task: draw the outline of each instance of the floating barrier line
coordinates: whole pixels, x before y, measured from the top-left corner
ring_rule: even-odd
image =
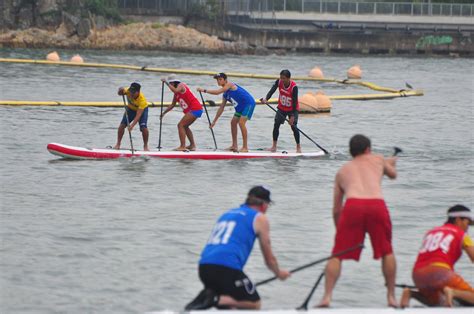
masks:
[[[0,62],[9,63],[27,63],[32,64],[55,65],[71,66],[82,67],[111,68],[133,70],[166,73],[198,75],[213,75],[217,72],[210,71],[165,68],[155,68],[144,66],[121,65],[117,64],[87,63],[77,63],[65,61],[56,61],[40,60],[26,59],[4,58],[0,58]],[[366,87],[373,90],[396,93],[400,90],[390,88],[382,87],[372,83],[357,80],[345,79],[344,80],[331,78],[316,78],[301,76],[293,76],[293,80],[305,81],[332,82],[342,84],[352,84]],[[275,80],[279,78],[279,76],[273,75],[240,73],[236,72],[225,72],[230,77],[250,78],[257,79],[268,79]]]
[[[341,95],[327,96],[332,100],[367,100],[386,99],[390,99],[404,97],[419,96],[423,96],[424,94],[423,90],[403,90],[401,91],[393,92],[381,94],[349,95]]]
[[[116,101],[109,102],[91,101],[87,102],[79,101],[37,101],[19,100],[21,101],[13,100],[0,100],[0,106],[73,106],[82,107],[86,106],[93,107],[123,107],[123,103]],[[409,90],[405,91],[402,91],[395,93],[373,94],[357,95],[341,95],[327,96],[332,100],[363,100],[386,99],[415,96],[420,96],[424,95],[423,90]],[[149,107],[160,107],[160,101],[148,102]],[[216,106],[215,101],[206,100],[209,106]],[[278,99],[272,98],[268,102],[274,104],[278,103]],[[164,106],[169,106],[172,102],[163,102]],[[261,105],[260,101],[256,100],[257,104]]]

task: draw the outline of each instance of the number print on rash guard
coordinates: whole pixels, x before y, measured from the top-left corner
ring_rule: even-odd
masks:
[[[212,245],[227,244],[232,233],[235,227],[236,223],[235,221],[219,221],[214,227],[209,239],[207,243]]]
[[[280,101],[282,106],[287,107],[291,107],[292,105],[292,97],[288,97],[283,95],[280,95]]]
[[[449,234],[445,236],[443,232],[438,232],[434,233],[431,233],[426,236],[423,242],[422,246],[419,253],[432,252],[440,248],[442,252],[446,254],[448,253],[450,246],[451,243],[454,238],[453,234]]]
[[[183,110],[186,110],[188,108],[188,104],[182,99],[179,99],[180,106],[181,106]]]

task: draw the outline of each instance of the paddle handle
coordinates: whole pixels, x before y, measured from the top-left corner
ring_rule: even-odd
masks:
[[[160,108],[161,106],[160,117],[159,134],[158,150],[161,151],[161,141],[162,127],[162,123],[163,107],[164,89],[164,82],[162,82],[161,97],[161,103]]]
[[[215,150],[218,150],[217,145],[215,137],[213,130],[212,126],[211,128],[211,123],[207,108],[206,104],[201,91],[199,91],[199,92],[203,106],[205,110],[206,115],[208,120],[209,126],[213,139],[215,146]]]
[[[324,258],[318,260],[296,268],[292,270],[290,270],[291,275],[292,274],[299,271],[328,260],[345,254],[364,247],[363,243],[361,243],[356,246],[350,248],[336,253]],[[257,286],[265,284],[274,280],[278,278],[279,277],[275,276],[259,282],[254,285]]]
[[[312,139],[309,136],[296,126],[294,126],[300,133],[313,143],[326,154],[330,154],[329,153],[327,150],[322,147]],[[267,103],[262,101],[262,98],[260,101],[265,104],[276,113],[281,115],[283,116],[279,111],[275,109]],[[289,120],[285,117],[284,117],[287,122],[289,123]]]
[[[128,113],[128,109],[125,98],[125,95],[122,95],[124,105],[125,109],[125,113],[127,124],[127,128],[129,135],[130,142],[132,155],[134,154],[134,149],[133,144],[132,137],[130,129],[130,123]]]

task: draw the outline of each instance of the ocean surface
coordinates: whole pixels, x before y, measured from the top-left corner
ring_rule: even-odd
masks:
[[[351,136],[359,132],[371,137],[374,152],[391,155],[395,145],[404,149],[398,161],[398,179],[383,181],[384,193],[393,221],[393,243],[398,265],[397,283],[411,284],[411,270],[425,231],[444,222],[446,209],[458,202],[474,208],[473,128],[474,59],[302,55],[270,56],[197,55],[162,52],[115,52],[79,51],[86,62],[111,63],[214,71],[277,74],[286,67],[295,75],[306,75],[313,66],[320,66],[327,77],[344,78],[347,69],[354,64],[361,64],[364,81],[398,89],[405,88],[405,82],[425,92],[425,96],[371,101],[334,101],[331,114],[302,116],[298,127],[333,154],[325,158],[289,160],[145,160],[69,161],[50,154],[45,148],[48,143],[55,142],[84,147],[104,147],[115,144],[117,127],[123,114],[123,108],[37,107],[0,107],[1,123],[0,313],[135,313],[160,310],[180,310],[202,289],[196,272],[199,255],[218,216],[228,209],[242,203],[252,185],[263,184],[271,189],[275,203],[268,212],[273,250],[282,268],[291,269],[330,255],[335,230],[332,219],[332,190],[335,173],[350,158],[347,145]],[[0,68],[0,93],[3,100],[118,101],[117,88],[138,80],[147,99],[159,103],[161,92],[160,74],[126,70],[1,63]],[[333,307],[384,307],[386,303],[384,282],[378,261],[373,260],[370,243],[368,239],[360,263],[345,262],[334,296]],[[264,309],[292,309],[303,302],[324,266],[320,264],[295,274],[285,282],[275,281],[259,287]],[[253,118],[248,124],[250,149],[270,147],[274,113],[267,106],[257,106]],[[332,83],[298,82],[301,93],[323,90],[330,95],[375,93],[361,86],[345,86]],[[183,113],[176,107],[163,121],[162,145],[168,150],[178,145],[176,125]],[[257,243],[245,270],[254,283],[270,277]],[[234,109],[227,107],[215,129],[218,146],[225,149],[230,143],[230,120]],[[205,116],[192,126],[199,149],[214,147]],[[274,81],[250,79],[234,79],[258,98],[265,96]],[[0,57],[44,59],[47,50],[15,50],[1,49]],[[179,75],[194,91],[196,87],[215,88],[215,81],[209,76]],[[159,108],[151,108],[149,118],[150,146],[158,145]],[[285,124],[280,130],[279,149],[295,150],[291,130]],[[465,254],[457,264],[457,270],[474,285],[474,270]],[[314,144],[302,137],[303,151],[317,150]],[[140,132],[133,130],[135,147],[142,147]],[[320,299],[323,289],[320,284],[311,302],[312,306]],[[59,51],[62,58],[66,60],[78,51]],[[165,101],[171,101],[172,94],[165,89]],[[125,134],[122,144],[127,148],[130,142]],[[209,109],[211,118],[216,114],[216,107]],[[205,97],[219,101],[219,97]]]

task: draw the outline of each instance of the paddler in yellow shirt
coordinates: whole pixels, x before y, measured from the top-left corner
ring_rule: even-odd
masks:
[[[148,106],[147,101],[144,95],[140,91],[141,85],[135,82],[131,84],[129,88],[120,87],[118,91],[118,95],[125,95],[128,103],[126,110],[127,114],[124,114],[121,122],[118,129],[117,138],[117,142],[114,147],[114,149],[120,149],[121,143],[127,123],[127,115],[128,115],[128,121],[130,125],[128,130],[132,131],[134,127],[138,122],[143,139],[144,145],[144,150],[149,152],[148,144],[148,140],[149,134],[147,126],[148,112]]]

